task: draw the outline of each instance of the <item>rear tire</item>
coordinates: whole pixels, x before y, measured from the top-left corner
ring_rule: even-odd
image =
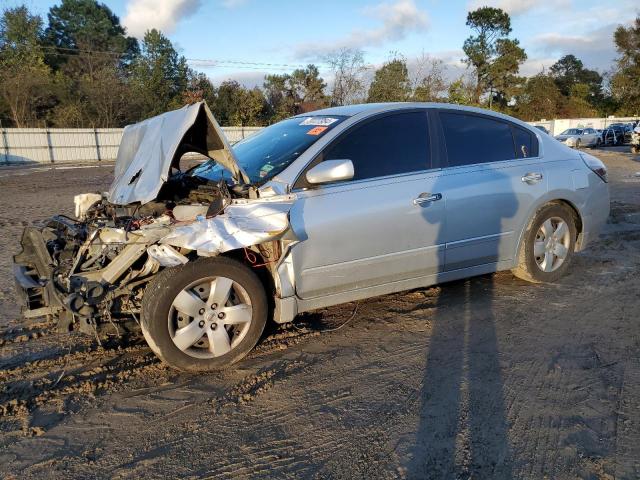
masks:
[[[256,345],[262,334],[267,320],[268,308],[265,290],[255,273],[238,261],[223,257],[199,259],[181,266],[163,270],[147,286],[142,303],[141,327],[145,338],[151,349],[163,362],[177,369],[187,371],[209,371],[225,368],[242,359]],[[219,295],[218,290],[225,292]]]
[[[521,279],[535,283],[550,282],[556,281],[565,274],[572,260],[577,236],[575,212],[567,206],[562,204],[547,204],[538,211],[529,224],[522,240],[518,257],[518,266],[512,270],[513,274]]]

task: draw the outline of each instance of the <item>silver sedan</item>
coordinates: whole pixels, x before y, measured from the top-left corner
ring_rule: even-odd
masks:
[[[574,254],[596,237],[610,210],[606,166],[595,157],[572,149],[513,117],[475,108],[441,104],[410,103],[353,105],[306,113],[276,123],[230,147],[206,104],[194,104],[126,128],[118,154],[114,182],[108,194],[87,194],[76,197],[77,220],[57,216],[46,228],[26,227],[22,252],[14,257],[16,280],[25,293],[26,311],[32,316],[46,314],[56,317],[65,328],[76,327],[93,335],[136,318],[150,347],[166,364],[188,371],[220,369],[242,359],[258,342],[268,321],[291,322],[301,312],[507,269],[530,282],[554,282],[568,271]],[[195,151],[210,158],[195,169],[179,172],[180,156]]]
[[[594,147],[598,146],[601,142],[601,134],[596,130],[592,128],[571,128],[564,131],[559,135],[555,136],[556,140],[560,141],[570,147],[580,148],[589,146]]]

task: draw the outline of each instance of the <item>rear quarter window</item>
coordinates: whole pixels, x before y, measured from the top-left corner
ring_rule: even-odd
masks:
[[[537,139],[532,132],[515,126],[513,126],[512,129],[516,151],[517,158],[521,158],[538,157],[538,144]]]

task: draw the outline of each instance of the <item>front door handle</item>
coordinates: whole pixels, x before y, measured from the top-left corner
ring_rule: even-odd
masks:
[[[521,178],[522,182],[530,184],[534,184],[537,183],[542,180],[543,176],[541,173],[527,173]]]
[[[419,206],[431,203],[442,199],[442,194],[438,193],[433,194],[424,192],[426,193],[421,193],[418,197],[413,200],[413,205]]]

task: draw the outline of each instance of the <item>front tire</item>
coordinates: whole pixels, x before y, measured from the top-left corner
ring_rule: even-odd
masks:
[[[267,320],[268,308],[265,290],[255,273],[238,261],[223,257],[199,259],[181,266],[163,270],[148,285],[143,298],[141,325],[144,336],[151,349],[162,361],[175,368],[186,371],[210,371],[224,368],[240,360],[256,345],[262,334]]]
[[[556,281],[565,274],[572,260],[577,234],[575,213],[568,206],[561,204],[548,204],[538,211],[526,229],[518,257],[518,266],[512,271],[515,276],[528,281],[536,283]]]

